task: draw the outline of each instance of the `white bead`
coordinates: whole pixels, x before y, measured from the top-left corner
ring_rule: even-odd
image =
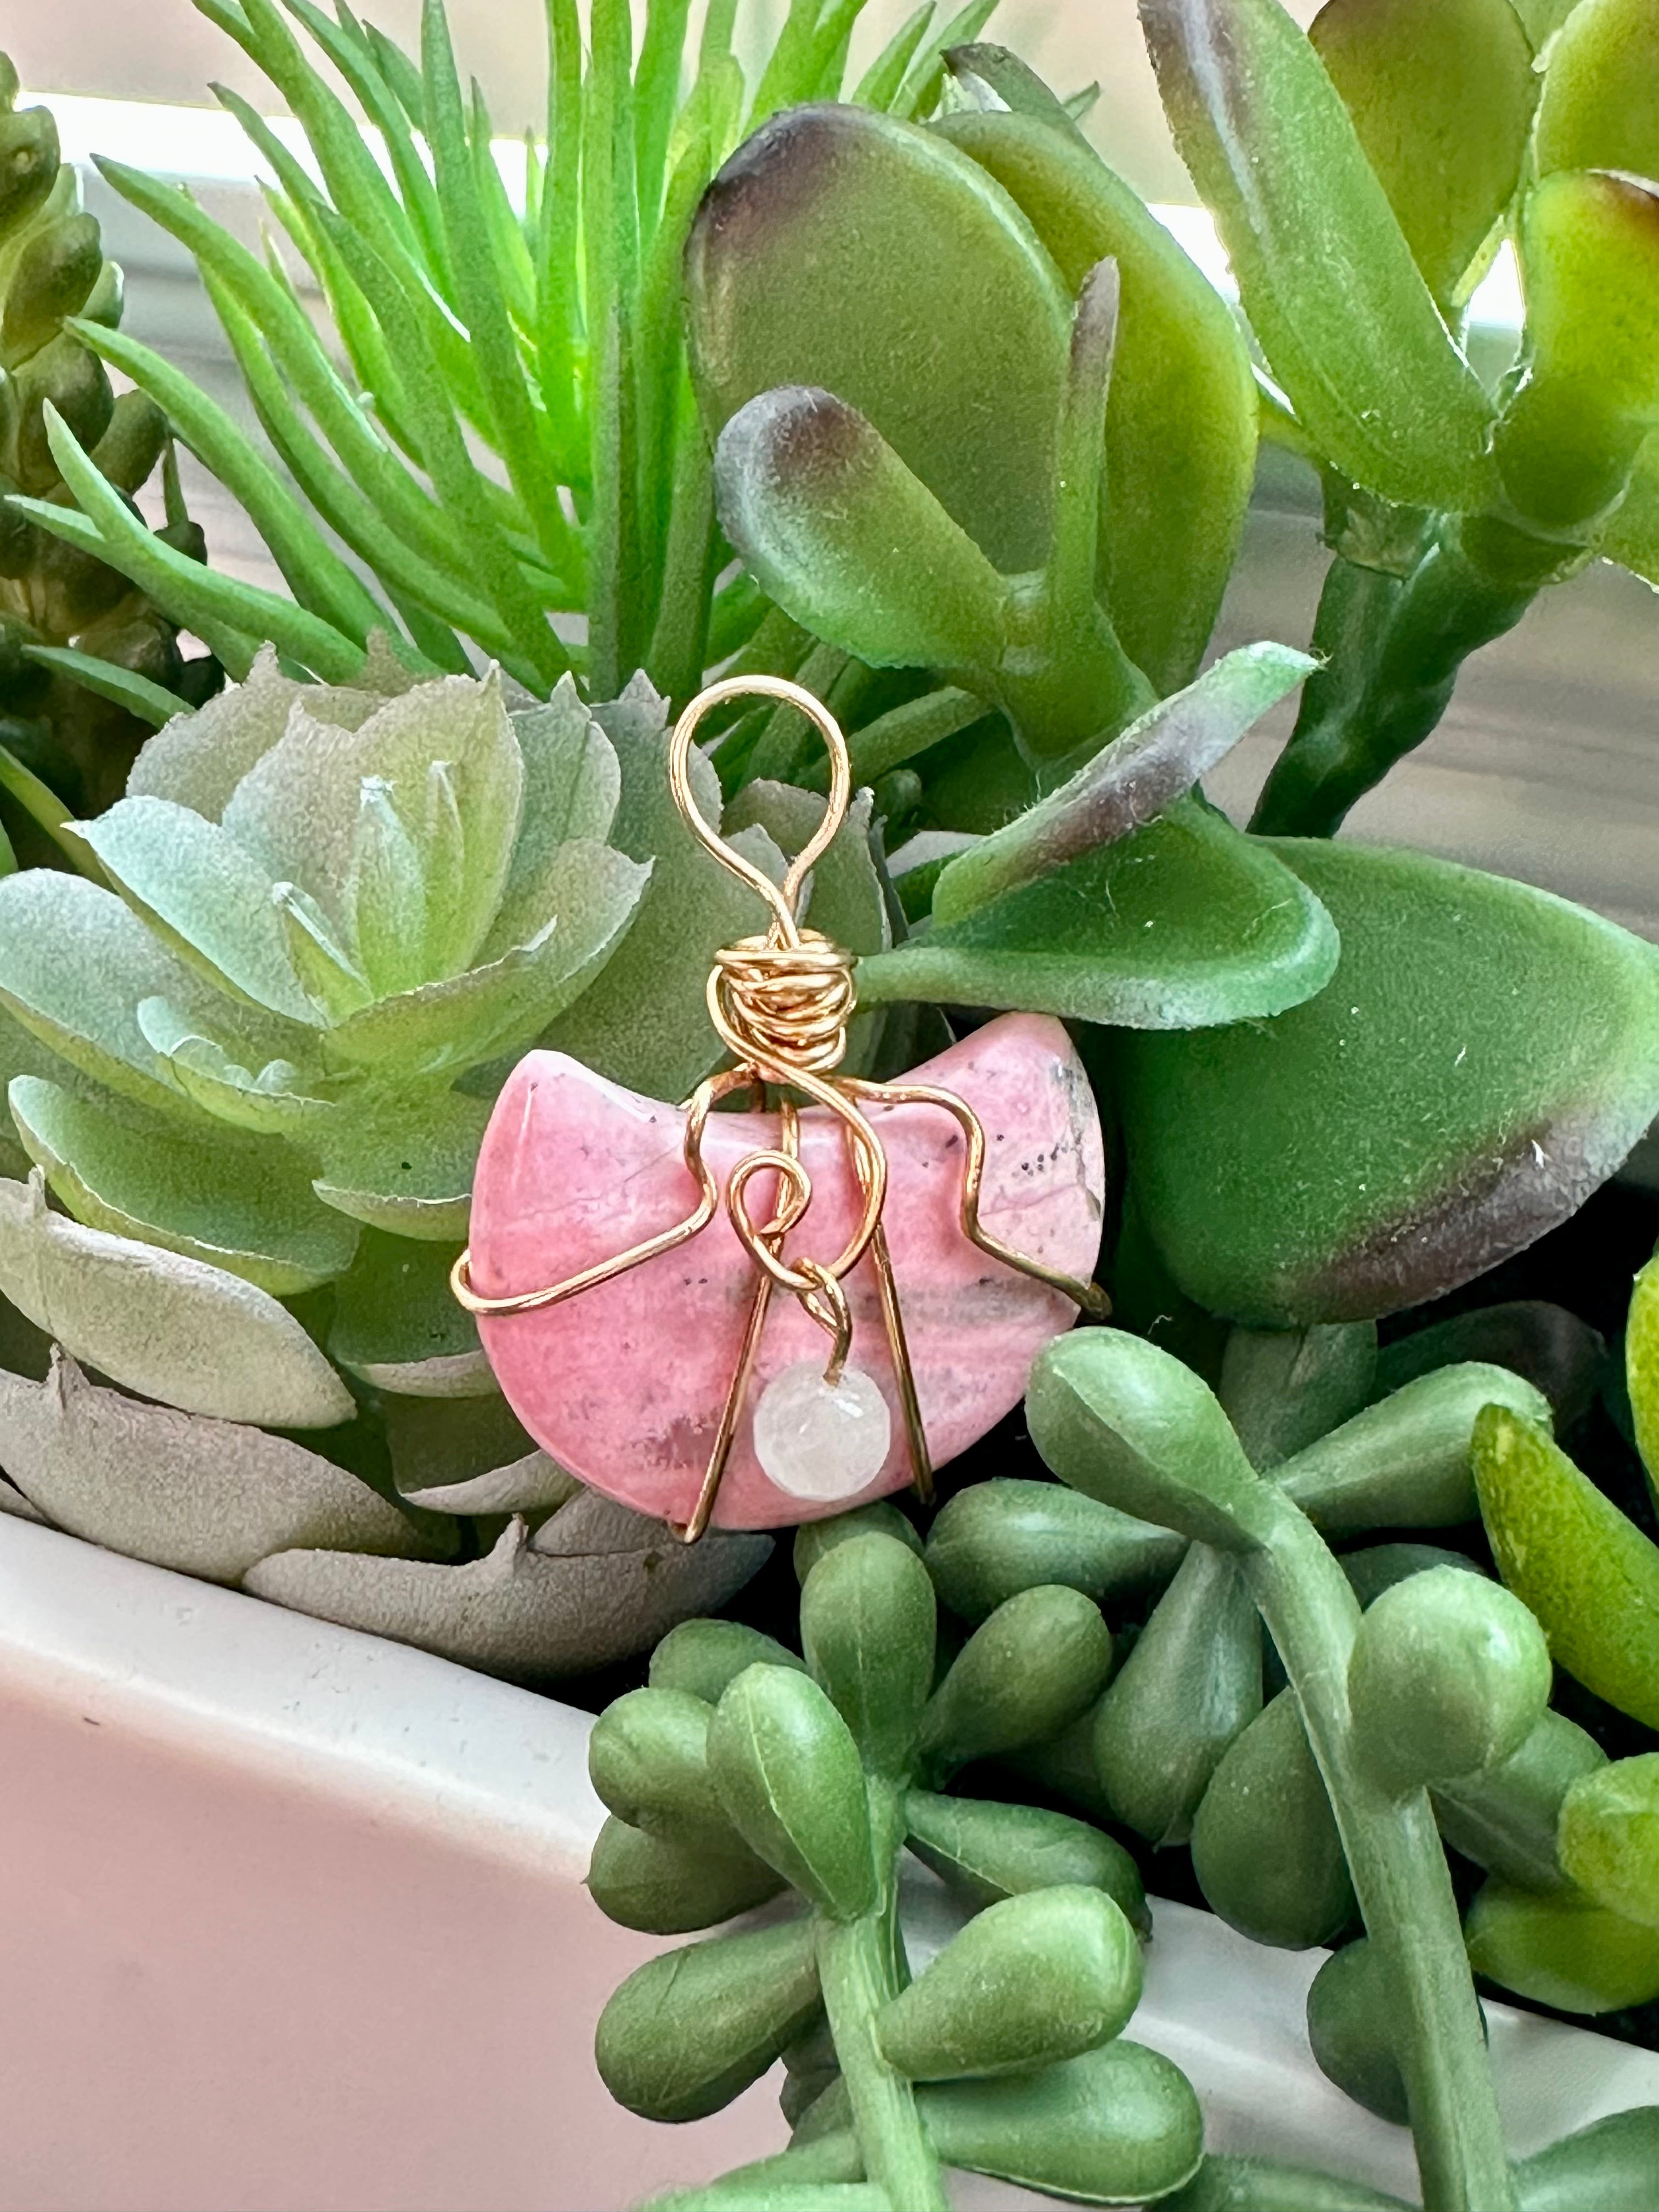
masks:
[[[892,1423],[885,1399],[870,1376],[849,1365],[834,1388],[826,1382],[820,1364],[804,1359],[780,1371],[762,1394],[753,1419],[753,1444],[761,1468],[775,1485],[793,1497],[814,1503],[832,1503],[858,1494],[876,1478],[888,1457]]]

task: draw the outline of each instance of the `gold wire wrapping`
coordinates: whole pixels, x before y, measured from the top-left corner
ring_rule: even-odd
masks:
[[[514,1316],[562,1303],[670,1250],[698,1234],[714,1218],[720,1196],[702,1152],[708,1115],[723,1099],[746,1090],[765,1108],[769,1087],[780,1092],[778,1143],[746,1155],[729,1175],[724,1204],[732,1228],[757,1270],[742,1346],[693,1515],[676,1533],[690,1544],[707,1529],[736,1436],[775,1289],[790,1291],[831,1340],[825,1380],[835,1385],[848,1359],[854,1326],[844,1280],[868,1253],[874,1268],[884,1328],[901,1400],[913,1480],[925,1501],[932,1496],[932,1469],[896,1286],[882,1224],[889,1169],[880,1138],[859,1102],[933,1106],[951,1115],[963,1133],[966,1156],[958,1217],[963,1235],[987,1255],[1062,1293],[1096,1319],[1110,1311],[1103,1292],[1015,1251],[981,1227],[978,1211],[987,1146],[981,1124],[967,1101],[939,1086],[837,1076],[857,1000],[853,957],[797,917],[802,887],[846,819],[852,790],[846,740],[832,714],[810,691],[783,678],[758,675],[723,679],[703,690],[682,713],[671,736],[670,787],[684,820],[708,852],[768,905],[768,930],[719,951],[706,986],[709,1016],[734,1065],[702,1082],[687,1102],[684,1158],[699,1194],[692,1210],[669,1229],[558,1284],[490,1298],[471,1288],[469,1248],[458,1257],[450,1276],[454,1296],[474,1316]],[[692,741],[703,716],[726,701],[763,695],[795,708],[817,729],[830,757],[830,792],[822,822],[777,884],[722,839],[700,812],[689,776]],[[812,1180],[799,1156],[799,1109],[792,1092],[827,1110],[841,1123],[862,1204],[854,1230],[832,1260],[785,1255],[784,1243],[809,1212]],[[750,1188],[760,1176],[774,1177],[771,1211],[761,1219],[750,1212]]]

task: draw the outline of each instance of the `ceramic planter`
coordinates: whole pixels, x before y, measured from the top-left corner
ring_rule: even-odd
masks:
[[[601,1813],[585,1775],[586,1714],[434,1658],[108,1553],[10,1517],[0,1522],[0,1847],[9,1871],[0,1956],[12,2023],[0,2147],[0,2212],[611,2212],[674,2181],[693,2183],[783,2144],[773,2087],[763,2082],[718,2118],[677,2130],[636,2121],[610,2102],[591,2062],[592,2023],[610,1989],[656,1944],[611,1925],[589,1904],[580,1882]],[[1303,1996],[1322,1955],[1259,1950],[1202,1913],[1161,1903],[1135,2035],[1175,2057],[1200,2090],[1213,2147],[1299,2156],[1402,2191],[1413,2172],[1407,2136],[1350,2105],[1311,2068],[1301,2031]],[[1492,2053],[1517,2154],[1608,2112],[1659,2099],[1659,2056],[1493,2006]],[[955,1925],[941,1891],[918,1873],[908,1916],[919,1957]],[[976,2181],[958,2199],[982,2208],[1036,2200]]]

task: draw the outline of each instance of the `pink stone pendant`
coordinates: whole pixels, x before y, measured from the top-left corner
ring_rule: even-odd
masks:
[[[778,1143],[777,1114],[711,1114],[700,1147],[720,1203],[695,1237],[558,1304],[478,1316],[482,1340],[507,1398],[526,1428],[560,1465],[599,1492],[650,1514],[683,1523],[693,1516],[755,1309],[757,1271],[726,1212],[727,1183],[741,1161]],[[478,1162],[471,1206],[471,1286],[486,1301],[568,1280],[682,1221],[699,1198],[685,1156],[686,1110],[622,1089],[560,1053],[533,1052],[514,1071],[495,1108]],[[1020,1401],[1035,1355],[1076,1318],[1074,1300],[976,1248],[961,1223],[966,1140],[959,1121],[934,1104],[868,1099],[864,1109],[887,1157],[884,1225],[927,1446],[935,1465],[964,1450]],[[846,1277],[853,1335],[844,1376],[824,1391],[825,1333],[794,1297],[775,1297],[765,1316],[712,1517],[716,1526],[758,1529],[813,1519],[896,1490],[912,1479],[904,1409],[872,1252],[866,1252]],[[987,1146],[978,1220],[989,1237],[1056,1274],[1087,1281],[1098,1252],[1103,1200],[1103,1137],[1088,1081],[1062,1025],[1047,1017],[1001,1016],[902,1080],[951,1091],[979,1116]],[[854,1230],[863,1206],[852,1154],[835,1115],[811,1106],[799,1115],[799,1159],[811,1181],[811,1204],[781,1243],[782,1258],[833,1250]],[[745,1196],[750,1218],[761,1219],[779,1176],[769,1169]]]

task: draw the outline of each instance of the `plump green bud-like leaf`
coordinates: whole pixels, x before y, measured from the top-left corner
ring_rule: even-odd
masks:
[[[1027,2071],[1079,2055],[1111,2039],[1126,2026],[1139,1997],[1143,1977],[1139,1946],[1132,1926],[1116,1904],[1099,1888],[1066,1885],[1033,1891],[993,1905],[970,1920],[912,1984],[882,2006],[875,2022],[877,2041],[889,2063],[913,2080],[934,2081]]]
[[[600,2017],[595,2038],[596,2064],[608,2090],[625,2108],[645,2118],[666,2122],[689,2122],[721,2109],[766,2071],[818,2008],[820,1986],[811,1921],[799,1920],[683,1948],[653,1959],[629,1976],[611,1996]]]
[[[1194,1819],[1192,1844],[1194,1874],[1212,1911],[1253,1940],[1297,1950],[1328,1942],[1353,1918],[1357,1907],[1334,1817],[1292,1692],[1286,1689],[1271,1701],[1227,1749]]]
[[[1364,1613],[1350,1664],[1348,1688],[1355,1732],[1363,1759],[1389,1786],[1401,1791],[1486,1771],[1518,1750],[1547,1709],[1551,1681],[1549,1650],[1542,1631],[1521,1601],[1495,1584],[1452,1569],[1438,1568],[1409,1578],[1383,1593]]]
[[[1261,1326],[1373,1317],[1438,1295],[1497,1263],[1569,1216],[1616,1167],[1659,1109],[1659,959],[1650,946],[1543,892],[1419,854],[1315,840],[1267,842],[1329,911],[1341,938],[1340,958],[1328,989],[1279,1018],[1173,1037],[1129,1035],[1115,1041],[1115,1074],[1137,1206],[1177,1285],[1204,1308]]]
[[[1197,2099],[1185,2076],[1165,2057],[1133,2043],[1119,2040],[1033,2075],[923,2087],[917,2103],[941,2159],[951,2166],[996,2176],[1031,2189],[1099,2204],[1129,2204],[1161,2200],[1195,2171],[1203,2154],[1203,2122]]]
[[[771,1899],[785,1887],[782,1877],[732,1838],[729,1850],[713,1847],[706,1837],[694,1833],[685,1838],[644,1831],[613,1816],[605,1821],[595,1843],[586,1884],[595,1903],[610,1919],[626,1928],[653,1934],[684,1934],[717,1925]]]
[[[1548,1425],[1548,1403],[1533,1386],[1504,1370],[1472,1362],[1440,1369],[1407,1384],[1309,1446],[1276,1470],[1285,1491],[1329,1537],[1376,1528],[1452,1527],[1472,1519],[1477,1510],[1470,1446],[1477,1416],[1486,1405],[1505,1405],[1522,1419]]]
[[[1106,462],[1098,558],[1102,593],[1123,648],[1163,693],[1191,681],[1214,623],[1253,480],[1258,404],[1248,356],[1232,313],[1161,223],[1051,106],[1050,112],[964,110],[939,116],[932,126],[988,171],[1021,206],[1074,297],[1101,260],[1115,260],[1122,288],[1106,419]]]
[[[690,1828],[736,1840],[708,1769],[708,1735],[713,1716],[708,1704],[688,1691],[651,1687],[625,1693],[606,1707],[595,1722],[588,1746],[589,1776],[597,1792],[610,1811],[632,1826],[674,1838]]]
[[[747,1668],[759,1663],[805,1670],[805,1662],[777,1641],[742,1623],[714,1618],[700,1618],[678,1623],[656,1646],[649,1664],[649,1686],[685,1692],[716,1706],[727,1686]]]
[[[1650,1486],[1659,1495],[1659,1260],[1650,1261],[1636,1277],[1627,1317],[1626,1334],[1626,1376],[1636,1443],[1649,1477]]]
[[[1209,2153],[1190,2184],[1167,2200],[1167,2212],[1406,2212],[1405,2200],[1373,2190],[1361,2182],[1332,2175],[1321,2168],[1265,2158]]]
[[[998,896],[954,921],[937,924],[890,951],[860,963],[860,1001],[925,1000],[1047,1011],[1067,1018],[1149,1030],[1242,1021],[1292,1005],[1322,988],[1336,964],[1336,937],[1322,907],[1264,847],[1194,799],[1184,799],[1146,828]]]
[[[1613,2113],[1562,2139],[1518,2164],[1516,2172],[1522,2212],[1639,2212],[1651,2190],[1653,2174],[1659,2166],[1659,2108],[1650,2106]]]
[[[802,1645],[813,1677],[830,1697],[850,1729],[865,1764],[875,1773],[896,1778],[907,1772],[914,1759],[920,1717],[931,1691],[934,1674],[935,1598],[927,1569],[915,1551],[894,1537],[875,1532],[850,1538],[825,1553],[808,1574],[800,1595]]]
[[[1262,1692],[1261,1639],[1255,1602],[1231,1557],[1200,1545],[1189,1552],[1096,1711],[1091,1746],[1094,1768],[1115,1817],[1160,1846],[1186,1841],[1199,1806],[1226,1750],[1261,1710]]]
[[[945,1504],[929,1530],[925,1559],[941,1600],[957,1616],[976,1625],[1015,1593],[1045,1583],[1066,1583],[1097,1601],[1166,1577],[1180,1562],[1185,1540],[1171,1532],[1129,1516],[1058,1484],[1000,1478],[965,1486]]]
[[[1375,1325],[1359,1322],[1288,1331],[1232,1330],[1224,1346],[1218,1395],[1252,1464],[1260,1472],[1276,1468],[1358,1413],[1370,1401],[1378,1364]]]
[[[1559,169],[1603,169],[1649,178],[1659,175],[1659,113],[1650,93],[1659,67],[1659,9],[1651,0],[1578,0],[1554,40],[1544,79],[1534,141],[1534,162],[1540,176]]]
[[[0,238],[13,234],[48,195],[59,168],[59,143],[55,119],[46,108],[33,107],[0,116]]]
[[[1117,1329],[1088,1329],[1056,1340],[1038,1357],[1028,1390],[1027,1420],[1036,1450],[1062,1481],[1124,1511],[1229,1550],[1247,1551],[1259,1540],[1264,1493],[1221,1407],[1201,1378],[1160,1347]]]
[[[1659,419],[1659,189],[1637,178],[1597,171],[1559,170],[1542,179],[1524,200],[1518,245],[1528,312],[1530,370],[1499,427],[1495,450],[1509,496],[1522,512],[1551,530],[1586,530],[1624,491],[1643,441]]]
[[[1449,301],[1516,188],[1537,90],[1529,42],[1510,0],[1327,0],[1310,29],[1309,39],[1342,97],[1366,156],[1382,184],[1425,281],[1437,301]]]
[[[920,1556],[923,1549],[922,1540],[911,1520],[889,1500],[883,1499],[829,1518],[801,1523],[793,1545],[793,1563],[798,1581],[804,1584],[818,1561],[842,1544],[865,1534],[877,1533],[896,1540]]]
[[[1561,1809],[1559,1844],[1563,1870],[1597,1902],[1650,1928],[1659,1928],[1659,1754],[1650,1753],[1613,1762],[1580,1778],[1569,1789]]]
[[[67,316],[74,315],[86,302],[103,264],[100,231],[95,217],[73,213],[35,229],[7,272],[3,319],[0,320],[0,357],[12,368],[48,340]]]
[[[1509,1990],[1564,2011],[1594,2014],[1649,2002],[1659,1996],[1659,1929],[1641,1925],[1572,1892],[1539,1894],[1516,1888],[1493,1878],[1478,1893],[1466,1919],[1464,1933],[1473,1968]]]
[[[1075,1589],[1050,1585],[1023,1590],[998,1607],[959,1652],[923,1715],[921,1738],[924,1767],[939,1774],[970,1760],[1046,1741],[1092,1704],[1109,1676],[1112,1662],[1112,1638],[1096,1606]]]
[[[1066,368],[1070,303],[1052,264],[1014,203],[981,168],[928,131],[862,109],[817,105],[775,116],[727,161],[702,201],[687,250],[686,283],[692,368],[705,416],[714,432],[757,395],[787,386],[809,386],[830,392],[866,419],[999,570],[1033,570],[1045,559],[1052,526],[1055,429]]]
[[[1529,1890],[1557,1889],[1569,1883],[1559,1856],[1558,1828],[1563,1802],[1576,1783],[1607,1766],[1607,1755],[1588,1732],[1560,1713],[1546,1711],[1517,1751],[1484,1772],[1437,1786],[1432,1792],[1435,1813],[1443,1837],[1462,1855],[1506,1881]]]
[[[1141,19],[1176,143],[1206,203],[1214,210],[1251,322],[1273,371],[1319,451],[1352,481],[1406,504],[1466,507],[1480,503],[1489,480],[1490,404],[1444,326],[1341,99],[1307,40],[1277,0],[1141,0]]]
[[[868,420],[841,398],[820,389],[795,385],[763,393],[741,408],[723,428],[716,447],[715,481],[721,521],[730,539],[767,594],[805,627],[873,666],[934,666],[967,683],[996,668],[1003,655],[1011,608],[1007,587],[985,556]]]
[[[854,1739],[829,1698],[808,1675],[763,1663],[747,1668],[723,1693],[708,1732],[708,1765],[728,1816],[748,1845],[818,1907],[839,1920],[852,1920],[869,1910],[875,1895],[875,1875],[863,1771]]]
[[[1382,1960],[1369,1939],[1361,1938],[1334,1953],[1319,1970],[1308,1990],[1307,2021],[1310,2047],[1319,2069],[1354,2101],[1383,2118],[1401,2126],[1409,2124],[1409,2106],[1393,2029],[1394,2014],[1382,1970]]]
[[[1160,701],[1061,786],[1011,823],[948,860],[935,885],[932,911],[936,922],[951,922],[1022,883],[1032,882],[1154,820],[1232,749],[1254,721],[1310,673],[1315,663],[1286,647],[1261,643],[1243,647],[1219,661],[1185,690]]]
[[[916,1856],[981,1906],[1011,1896],[1059,1885],[1097,1887],[1110,1897],[1140,1935],[1150,1936],[1152,1924],[1139,1872],[1129,1853],[1099,1829],[1067,1815],[1035,1807],[940,1796],[913,1788],[906,1797],[907,1842]]]
[[[1659,1549],[1559,1449],[1544,1431],[1495,1406],[1480,1414],[1474,1435],[1474,1462],[1482,1515],[1501,1575],[1542,1626],[1556,1662],[1592,1691],[1650,1726],[1659,1727]]]
[[[1492,1364],[1529,1381],[1549,1401],[1558,1428],[1567,1429],[1588,1407],[1600,1382],[1607,1346],[1599,1333],[1566,1309],[1545,1301],[1517,1300],[1470,1310],[1395,1340],[1378,1357],[1376,1396],[1381,1397],[1436,1370],[1470,1361]]]

